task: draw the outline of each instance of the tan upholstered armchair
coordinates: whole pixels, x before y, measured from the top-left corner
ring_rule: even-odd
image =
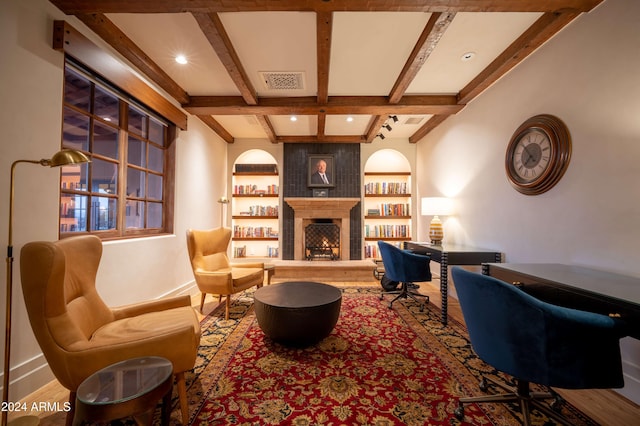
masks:
[[[106,306],[96,290],[95,281],[102,253],[102,243],[97,236],[84,235],[55,242],[34,242],[26,244],[22,249],[20,261],[23,292],[31,326],[45,357],[58,381],[70,391],[70,402],[75,408],[75,393],[82,381],[93,373],[113,363],[140,356],[160,356],[168,359],[172,362],[177,384],[183,423],[187,424],[189,416],[186,395],[185,372],[194,367],[200,339],[200,327],[197,315],[191,304],[188,296],[151,301],[112,309]],[[73,419],[74,409],[67,416],[68,425]]]
[[[231,235],[231,230],[227,228],[218,228],[210,230],[187,230],[187,246],[195,280],[202,294],[201,299],[200,310],[202,311],[206,294],[217,294],[221,296],[226,296],[226,303],[225,318],[228,319],[232,294],[242,291],[255,285],[261,288],[264,278],[264,263],[230,263],[227,254],[227,250]]]

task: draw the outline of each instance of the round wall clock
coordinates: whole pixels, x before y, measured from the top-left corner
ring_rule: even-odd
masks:
[[[565,172],[570,161],[572,146],[569,132],[565,124],[557,117],[547,114],[543,114],[529,118],[515,131],[507,147],[505,162],[506,172],[509,180],[513,187],[520,192],[527,195],[536,195],[544,193],[550,189],[558,182]]]

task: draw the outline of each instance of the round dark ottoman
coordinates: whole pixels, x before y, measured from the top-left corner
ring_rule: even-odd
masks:
[[[343,293],[337,288],[327,284],[312,282],[286,282],[259,288],[254,292],[254,305],[257,321],[266,336],[275,341],[283,344],[297,346],[306,346],[316,343],[329,335],[338,321]]]

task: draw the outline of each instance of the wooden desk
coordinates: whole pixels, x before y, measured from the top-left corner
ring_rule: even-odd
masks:
[[[483,274],[495,277],[503,281],[517,285],[527,292],[540,299],[550,303],[571,308],[614,316],[618,316],[626,321],[630,328],[630,335],[635,338],[640,339],[640,278],[632,277],[574,265],[554,264],[530,264],[488,263],[483,265]]]
[[[434,245],[424,242],[405,242],[405,248],[419,254],[429,255],[431,260],[440,264],[440,290],[442,298],[441,309],[441,322],[446,325],[448,306],[447,302],[448,292],[448,265],[480,265],[486,262],[500,262],[502,258],[501,252],[490,250],[479,249],[450,244]]]

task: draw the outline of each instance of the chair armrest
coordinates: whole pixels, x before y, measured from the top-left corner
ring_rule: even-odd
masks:
[[[264,269],[264,263],[262,262],[255,262],[251,263],[231,263],[232,268],[257,268]]]
[[[113,308],[111,309],[115,319],[119,319],[131,317],[147,313],[160,311],[187,306],[191,306],[191,298],[187,295],[180,296],[149,301]]]

